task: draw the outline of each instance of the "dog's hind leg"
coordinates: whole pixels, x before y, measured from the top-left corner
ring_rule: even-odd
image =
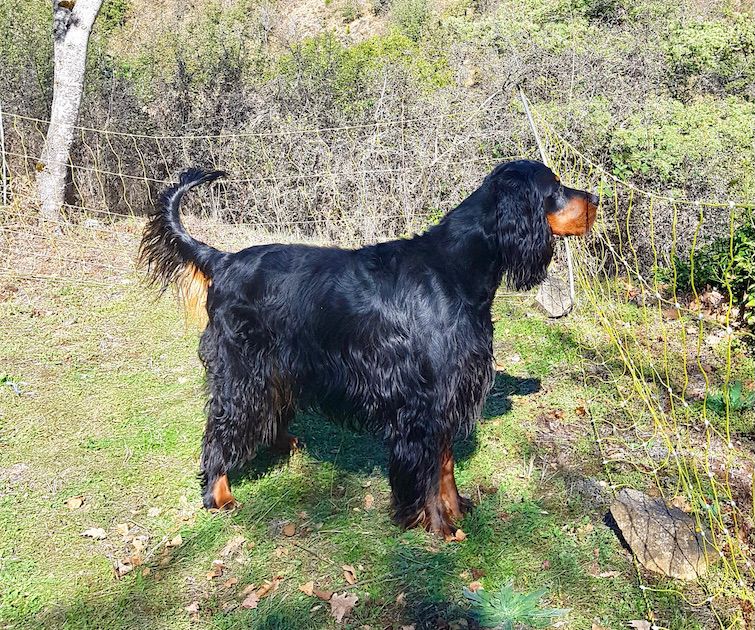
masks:
[[[203,440],[200,470],[203,504],[205,508],[231,509],[236,505],[236,501],[231,492],[228,476],[229,464],[221,443],[211,432],[206,432]]]
[[[280,376],[280,372],[276,369],[271,376],[272,393],[274,400],[273,406],[278,414],[274,425],[275,433],[270,444],[271,450],[284,455],[295,452],[304,448],[304,442],[288,432],[288,428],[295,415],[296,409],[296,404],[291,384]]]
[[[229,508],[235,505],[228,478],[229,472],[242,466],[253,458],[259,446],[272,444],[276,437],[277,423],[281,417],[282,398],[272,375],[269,362],[262,360],[252,362],[248,360],[249,350],[244,351],[233,342],[217,342],[217,337],[207,330],[203,338],[200,353],[207,369],[210,398],[208,405],[208,418],[202,445],[200,468],[203,502],[205,508]]]
[[[304,441],[288,432],[288,427],[295,414],[295,408],[292,402],[281,408],[280,417],[277,426],[277,431],[275,439],[270,448],[279,453],[284,454],[293,453],[304,448]]]

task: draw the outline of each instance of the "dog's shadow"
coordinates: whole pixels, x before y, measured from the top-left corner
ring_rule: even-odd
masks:
[[[304,442],[307,454],[315,460],[331,463],[335,467],[345,472],[364,474],[380,473],[387,474],[388,448],[382,436],[365,431],[354,430],[320,415],[311,413],[299,413],[289,427],[290,432]],[[512,396],[530,395],[540,390],[541,384],[539,379],[512,376],[497,370],[493,387],[484,406],[481,422],[507,414],[512,409]],[[247,467],[238,474],[237,478],[255,479],[264,475],[269,469],[285,460],[286,456],[263,448]],[[457,462],[462,462],[474,454],[478,447],[477,432],[473,431],[469,436],[457,438],[454,443],[454,455]]]

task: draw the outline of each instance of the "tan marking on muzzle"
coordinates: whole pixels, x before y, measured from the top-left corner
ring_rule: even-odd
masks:
[[[561,236],[583,236],[590,230],[595,221],[597,213],[597,207],[592,204],[585,198],[575,196],[563,209],[547,215],[548,222],[554,235]]]

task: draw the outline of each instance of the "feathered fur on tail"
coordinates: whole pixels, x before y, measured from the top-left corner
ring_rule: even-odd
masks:
[[[145,267],[150,282],[165,290],[171,285],[175,285],[180,299],[188,316],[202,321],[206,318],[206,302],[207,290],[217,264],[225,256],[222,252],[194,238],[185,231],[180,219],[179,209],[181,199],[186,192],[200,184],[213,181],[226,174],[221,171],[206,171],[199,169],[190,169],[181,173],[178,184],[170,187],[163,192],[154,213],[150,215],[144,230],[140,246],[139,263]]]

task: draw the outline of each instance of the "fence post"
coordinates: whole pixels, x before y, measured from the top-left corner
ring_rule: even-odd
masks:
[[[2,202],[3,206],[8,206],[8,168],[5,147],[4,121],[3,114],[2,103],[0,100],[0,181],[0,185],[2,188]]]
[[[537,128],[529,107],[529,102],[522,87],[519,85],[519,93],[529,124],[534,136],[541,157],[541,161],[547,166],[549,166],[549,161]],[[572,256],[570,245],[567,237],[564,241],[566,254],[568,273],[570,303],[559,316],[568,313],[573,307],[576,302],[576,297]],[[538,291],[538,298],[540,297],[541,291]],[[544,284],[548,283],[547,277]]]

